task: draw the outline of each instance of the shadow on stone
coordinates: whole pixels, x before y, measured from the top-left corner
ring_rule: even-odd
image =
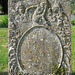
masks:
[[[8,72],[0,72],[0,75],[8,75]]]

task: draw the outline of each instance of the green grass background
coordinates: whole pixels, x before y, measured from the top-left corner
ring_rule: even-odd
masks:
[[[75,74],[75,26],[71,26],[71,60],[72,68],[72,72],[74,72]]]
[[[8,71],[8,47],[6,46],[8,42],[8,28],[0,28],[0,72],[4,72]],[[7,47],[3,47],[3,45],[5,46]]]
[[[7,14],[5,15],[0,15],[0,27],[5,28],[3,27],[8,27],[8,15]]]
[[[71,4],[72,14],[74,14],[75,8],[75,0],[71,0]]]

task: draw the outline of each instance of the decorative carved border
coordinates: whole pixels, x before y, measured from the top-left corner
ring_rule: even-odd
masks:
[[[18,42],[18,41],[21,37],[23,33],[20,32],[20,28],[18,27],[16,26],[18,26],[18,22],[15,22],[15,14],[16,16],[15,12],[16,14],[15,10],[16,12],[15,4],[17,3],[12,2],[14,3],[11,3],[10,7],[9,5],[9,13],[10,11],[9,16],[9,22],[10,20],[9,25],[9,61],[8,59],[9,63],[9,75],[20,75],[20,74],[21,73],[22,73],[21,75],[23,75],[23,74],[24,73],[20,72],[19,68],[18,69],[17,58],[16,53],[17,53],[16,49]],[[63,11],[62,9],[60,13],[52,15],[53,21],[52,19],[50,22],[52,21],[52,23],[55,18],[54,17],[58,18],[58,14],[60,15],[60,14],[65,17],[67,17],[66,22],[64,19],[63,22],[62,26],[58,23],[55,21],[57,24],[58,25],[54,28],[53,29],[52,24],[49,26],[44,26],[50,29],[52,29],[53,32],[56,33],[56,34],[59,38],[62,44],[63,50],[63,57],[64,55],[62,65],[61,67],[65,67],[65,70],[64,68],[62,69],[66,71],[65,72],[64,74],[66,75],[70,75],[70,68],[71,70],[70,64],[71,66],[70,62],[70,58],[71,56],[70,55],[71,45],[70,41],[71,43],[71,31],[70,22],[66,13],[64,13],[64,9]],[[55,10],[53,11],[52,11],[53,9],[54,8],[53,6],[50,10],[53,12],[51,13],[53,14]],[[61,6],[61,2],[60,5],[61,9],[64,8]],[[48,22],[47,23],[48,25]]]

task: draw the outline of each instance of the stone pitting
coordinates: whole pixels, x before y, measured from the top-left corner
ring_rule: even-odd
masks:
[[[71,75],[71,65],[70,60],[71,52],[70,54],[71,46],[71,25],[70,21],[71,19],[70,14],[71,16],[70,9],[70,1],[68,0],[9,0],[9,4],[8,2],[9,7],[8,11],[9,15],[8,21],[9,21],[9,57],[9,75],[31,75],[29,74],[35,75],[33,74],[40,75]],[[50,61],[49,59],[50,57]],[[30,58],[31,57],[33,58]]]
[[[19,68],[24,72],[26,69],[26,73],[27,72],[31,74],[34,74],[32,73],[39,75],[44,73],[47,74],[45,73],[51,74],[55,72],[56,72],[61,65],[63,53],[62,52],[62,46],[60,42],[58,37],[55,35],[50,32],[52,31],[49,31],[42,26],[36,26],[32,28],[23,35],[20,40],[18,46],[18,50],[17,54],[19,66],[20,66]],[[54,68],[56,65],[57,70],[55,71]]]

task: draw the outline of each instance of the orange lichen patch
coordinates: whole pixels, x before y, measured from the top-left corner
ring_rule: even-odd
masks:
[[[5,48],[8,47],[8,43],[4,44],[6,45],[0,45]]]

